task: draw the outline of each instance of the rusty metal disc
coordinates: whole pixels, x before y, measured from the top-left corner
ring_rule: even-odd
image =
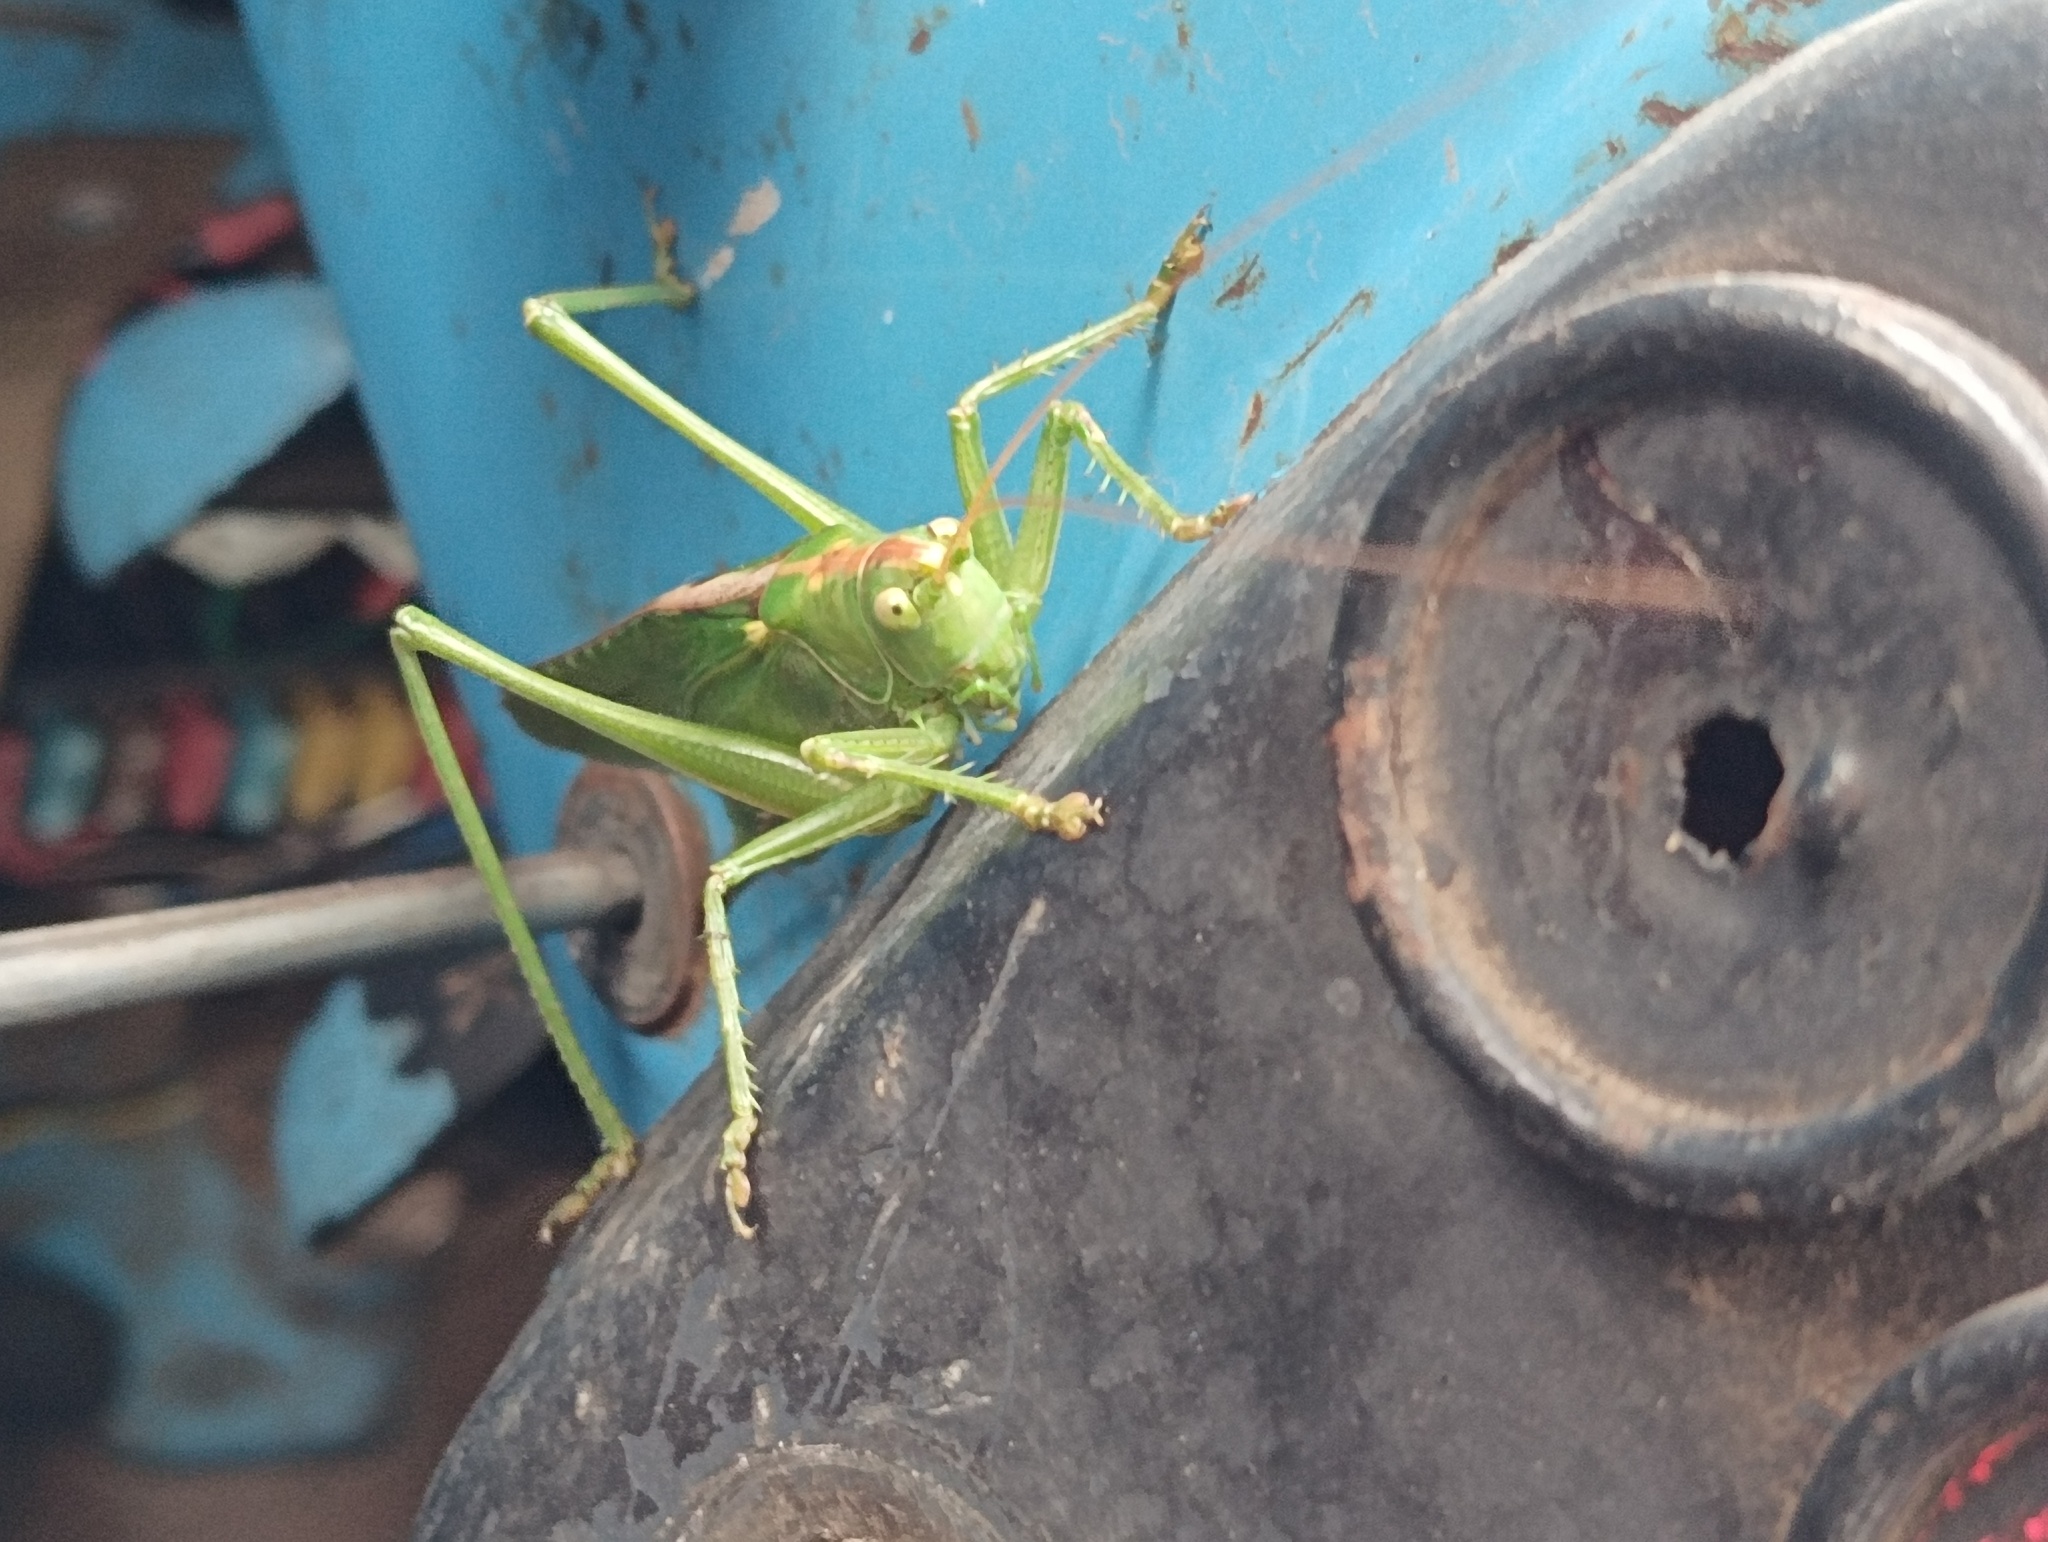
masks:
[[[1533,327],[1424,412],[1370,532],[1428,550],[1422,582],[1356,581],[1336,654],[1347,697],[1336,736],[1353,890],[1376,943],[1441,1048],[1508,1103],[1518,1129],[1579,1167],[1649,1202],[1730,1215],[1824,1211],[1883,1201],[1948,1175],[2034,1122],[2048,1084],[2041,998],[2048,813],[2037,793],[2048,734],[2048,400],[2026,372],[1953,322],[1872,289],[1800,276],[1728,275],[1639,290]],[[1546,594],[1506,594],[1461,583],[1461,571],[1504,564],[1585,575]]]
[[[588,761],[574,781],[558,815],[557,846],[573,848],[601,848],[622,852],[633,861],[642,881],[643,902],[631,927],[582,929],[567,935],[572,958],[608,1008],[627,1024],[652,1036],[678,1033],[698,1011],[706,994],[707,962],[702,937],[702,894],[711,858],[703,824],[687,797],[665,775]]]

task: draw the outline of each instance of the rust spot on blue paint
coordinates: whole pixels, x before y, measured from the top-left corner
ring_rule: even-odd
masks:
[[[1767,23],[1761,34],[1751,32],[1746,12],[1729,12],[1715,27],[1710,55],[1714,60],[1748,70],[1761,69],[1779,61],[1795,51],[1797,44],[1778,29],[1774,23]]]
[[[1676,128],[1697,114],[1699,107],[1682,107],[1659,95],[1653,95],[1644,99],[1639,109],[1639,116],[1653,125],[1667,130]]]
[[[950,20],[950,12],[942,6],[933,9],[929,16],[919,15],[913,18],[913,27],[908,46],[909,54],[921,56],[929,47],[935,33]]]
[[[1532,224],[1527,224],[1521,233],[1503,243],[1497,248],[1492,265],[1492,271],[1497,272],[1534,244],[1537,235]]]
[[[1250,401],[1247,415],[1240,435],[1239,444],[1240,450],[1245,449],[1263,426],[1265,402],[1263,393],[1255,391]]]
[[[1259,253],[1252,253],[1240,261],[1232,271],[1213,303],[1216,308],[1236,307],[1253,297],[1265,281],[1266,275]]]

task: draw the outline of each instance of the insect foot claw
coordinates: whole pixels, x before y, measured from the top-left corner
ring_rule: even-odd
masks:
[[[1147,291],[1146,300],[1162,309],[1169,304],[1179,289],[1200,270],[1204,257],[1204,240],[1210,229],[1209,211],[1206,205],[1180,234]]]
[[[537,1233],[542,1246],[552,1246],[558,1233],[581,1220],[592,1208],[596,1200],[606,1189],[630,1176],[637,1164],[637,1147],[627,1146],[606,1151],[572,1189],[551,1207],[544,1217]]]
[[[1051,803],[1041,798],[1025,811],[1025,822],[1032,830],[1052,833],[1064,840],[1075,841],[1082,838],[1091,826],[1101,827],[1105,819],[1102,801],[1074,791]]]
[[[1207,539],[1234,521],[1253,501],[1253,495],[1245,494],[1225,500],[1209,513],[1201,516],[1182,516],[1166,529],[1167,536],[1178,541],[1193,542]]]
[[[752,1198],[751,1184],[746,1169],[747,1153],[758,1127],[758,1120],[752,1113],[734,1117],[727,1126],[722,1137],[718,1168],[723,1172],[725,1200],[729,1220],[735,1234],[744,1240],[752,1240],[758,1230],[745,1219],[744,1213]]]

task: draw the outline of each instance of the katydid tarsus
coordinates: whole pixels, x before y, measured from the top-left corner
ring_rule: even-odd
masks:
[[[599,1192],[633,1170],[636,1142],[577,1040],[459,767],[419,659],[428,654],[499,685],[517,722],[541,741],[601,759],[661,767],[724,796],[744,838],[711,868],[703,897],[704,934],[730,1112],[717,1160],[732,1228],[751,1237],[748,1155],[760,1118],[726,913],[726,894],[749,878],[854,837],[904,828],[940,797],[992,807],[1033,830],[1076,841],[1104,817],[1100,802],[1077,790],[1054,799],[960,768],[962,740],[1015,726],[1025,677],[1034,671],[1032,631],[1053,568],[1071,452],[1078,446],[1165,537],[1200,541],[1235,517],[1251,500],[1235,497],[1200,515],[1181,514],[1113,447],[1083,406],[1062,398],[1047,411],[1016,531],[1004,517],[982,434],[981,404],[1157,323],[1202,261],[1207,218],[1200,214],[1181,234],[1140,299],[1108,318],[994,371],[967,389],[947,415],[964,514],[889,533],[873,526],[711,426],[603,345],[578,317],[637,305],[688,306],[697,296],[672,266],[673,227],[656,226],[655,279],[645,284],[560,292],[526,301],[526,328],[635,402],[787,513],[807,534],[761,563],[670,591],[592,641],[530,669],[510,661],[414,606],[398,611],[390,634],[410,701],[457,822],[556,1048],[592,1115],[604,1148],[595,1166],[547,1215],[542,1236],[583,1216]]]

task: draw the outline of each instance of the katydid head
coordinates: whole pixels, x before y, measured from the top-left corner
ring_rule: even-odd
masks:
[[[931,539],[919,539],[920,532],[879,543],[863,573],[862,593],[874,623],[875,642],[897,674],[917,688],[940,695],[980,727],[1013,727],[1030,650],[1025,624],[991,574],[973,556],[950,553],[944,541],[952,532],[931,528]]]

